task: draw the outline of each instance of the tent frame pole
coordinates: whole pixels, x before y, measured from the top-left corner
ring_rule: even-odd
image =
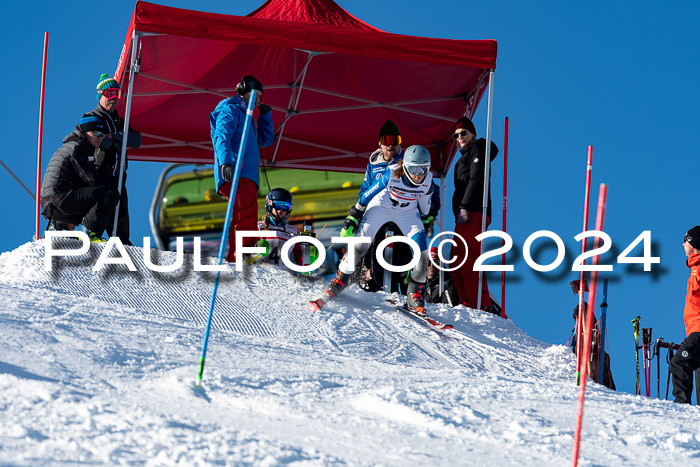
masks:
[[[113,228],[110,237],[116,237],[117,233],[121,200],[122,188],[124,177],[127,147],[129,127],[133,90],[133,84],[135,76],[138,72],[140,57],[140,38],[143,34],[139,31],[134,31],[132,37],[132,42],[131,61],[129,71],[129,79],[125,111],[124,122],[123,136],[120,161],[118,184],[119,201],[115,208]]]
[[[494,85],[494,70],[489,70],[489,77],[488,103],[487,114],[486,148],[484,176],[484,185],[481,234],[486,230],[486,224],[487,210],[489,198],[490,164],[492,129],[492,113]],[[483,280],[483,271],[479,271],[479,277],[477,293],[477,309],[481,309],[482,288]],[[484,247],[483,242],[480,245],[480,255],[483,254]]]

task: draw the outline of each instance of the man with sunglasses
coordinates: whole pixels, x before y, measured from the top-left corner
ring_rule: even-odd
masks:
[[[113,215],[120,196],[114,186],[102,184],[103,177],[95,163],[95,156],[100,150],[100,145],[105,136],[105,129],[100,119],[94,116],[88,116],[82,118],[74,131],[64,138],[63,144],[53,155],[46,170],[41,190],[42,214],[50,221],[47,230],[72,230],[75,225],[82,224],[84,232],[88,234],[91,241],[103,241],[101,236]]]
[[[452,252],[452,257],[456,259],[454,264],[459,264],[466,255],[466,260],[462,266],[450,273],[457,290],[461,304],[471,308],[477,308],[479,273],[473,270],[474,263],[479,254],[481,244],[474,238],[481,233],[483,209],[484,183],[484,173],[486,158],[486,140],[482,138],[477,140],[475,126],[469,118],[463,117],[456,121],[453,127],[453,137],[457,143],[460,157],[454,167],[454,191],[452,201],[452,207],[456,223],[455,230],[467,243],[468,255],[462,242],[458,241]],[[484,310],[496,314],[497,310],[492,304],[485,276],[483,276],[481,305]],[[490,183],[486,216],[486,226],[490,225],[491,215]],[[495,158],[498,152],[497,146],[491,141],[491,161]]]
[[[83,116],[94,116],[100,119],[104,127],[105,136],[100,143],[100,152],[96,156],[95,163],[105,178],[103,183],[117,187],[119,182],[121,155],[123,141],[125,120],[118,115],[117,107],[122,96],[122,91],[118,82],[104,72],[99,78],[96,89],[97,107]],[[131,245],[130,238],[130,226],[128,208],[128,196],[126,188],[126,171],[128,164],[128,159],[125,163],[119,210],[119,216],[117,226],[117,235],[124,245]],[[141,144],[141,134],[129,127],[127,142],[127,148],[138,148]],[[113,230],[113,218],[107,227],[107,231],[111,234]]]
[[[687,291],[683,316],[687,336],[673,357],[669,365],[673,383],[673,394],[677,403],[685,403],[690,404],[691,395],[693,388],[692,378],[695,371],[697,404],[700,405],[700,373],[696,370],[700,369],[700,226],[695,226],[686,233],[682,246],[687,257],[686,265],[690,268],[690,276],[687,283]]]

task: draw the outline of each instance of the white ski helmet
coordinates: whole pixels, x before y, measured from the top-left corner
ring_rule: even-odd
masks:
[[[429,151],[425,147],[418,145],[413,145],[405,150],[403,158],[403,166],[406,173],[415,176],[426,176],[430,168],[431,160]]]

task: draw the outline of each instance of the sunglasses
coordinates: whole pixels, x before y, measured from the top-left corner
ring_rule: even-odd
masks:
[[[278,210],[291,211],[292,205],[292,203],[285,201],[271,201],[271,203],[272,207]]]
[[[409,175],[416,176],[426,176],[429,170],[429,166],[414,165],[410,165],[404,164],[404,167],[406,171]]]
[[[93,136],[98,138],[103,137],[106,135],[102,132],[93,130],[92,132]]]
[[[122,90],[118,88],[110,88],[98,91],[101,94],[106,98],[111,100],[112,99],[120,99],[122,94]]]
[[[382,135],[384,136],[380,136],[380,144],[385,145],[383,146],[400,145],[402,141],[402,140],[400,135]]]
[[[453,134],[453,136],[455,140],[459,138],[460,136],[462,137],[466,137],[468,132],[467,130],[463,130],[459,132]]]
[[[686,242],[690,243],[692,241],[692,237],[690,235],[686,234],[684,238],[684,243]]]

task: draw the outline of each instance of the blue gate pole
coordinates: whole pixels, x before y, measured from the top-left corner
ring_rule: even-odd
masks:
[[[598,383],[603,385],[605,347],[606,329],[607,299],[607,292],[608,280],[604,278],[604,284],[603,291],[602,302],[600,306],[601,308],[600,329],[601,339],[599,351],[599,378]]]
[[[217,267],[221,265],[228,237],[229,230],[239,177],[250,121],[252,117],[257,90],[252,89],[251,92],[243,128],[234,175],[230,191],[222,234],[217,263]],[[219,283],[220,273],[217,269],[210,305],[204,338],[197,379],[197,385],[201,385],[205,362],[207,348],[213,313]]]

